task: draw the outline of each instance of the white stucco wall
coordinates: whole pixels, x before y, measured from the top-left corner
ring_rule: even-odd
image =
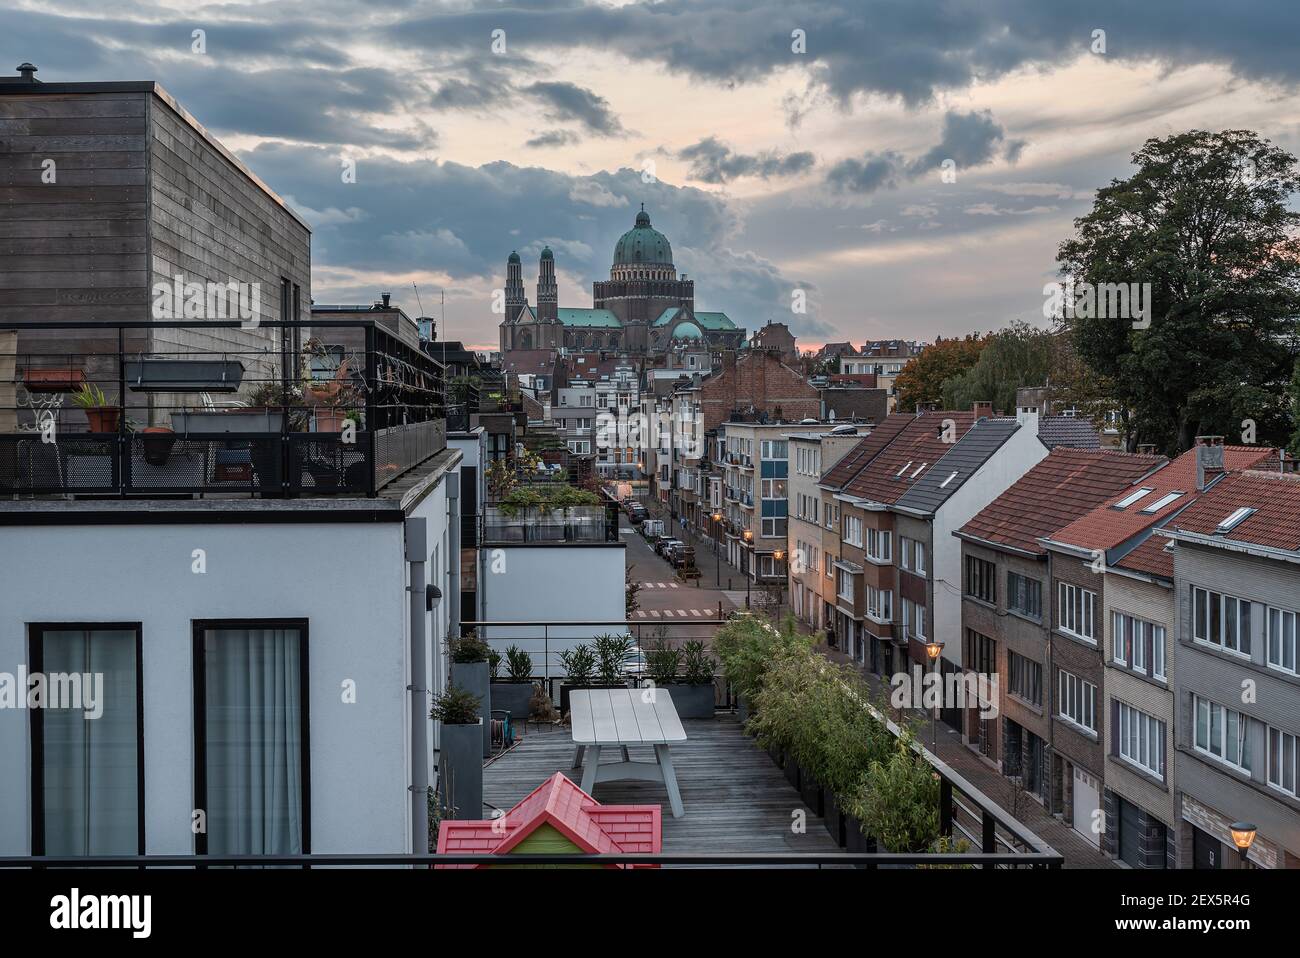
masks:
[[[143,637],[146,852],[187,854],[193,850],[193,724],[192,619],[301,618],[308,620],[312,852],[398,852],[407,848],[409,761],[407,605],[402,523],[32,526],[0,528],[0,670],[14,673],[27,658],[26,623],[46,621],[140,621]],[[0,711],[0,854],[30,853],[30,727],[26,710]],[[439,553],[431,568],[446,593],[445,484],[418,509],[430,515],[430,551]],[[206,573],[192,572],[194,549],[206,550]],[[445,632],[445,604],[434,615],[431,636]],[[356,704],[342,702],[342,682],[356,682]]]

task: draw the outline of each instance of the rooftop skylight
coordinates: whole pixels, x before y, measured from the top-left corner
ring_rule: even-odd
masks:
[[[911,479],[915,479],[928,465],[928,463],[924,463],[916,469],[910,476]]]
[[[1154,502],[1142,509],[1141,512],[1145,514],[1152,514],[1157,512],[1182,497],[1185,493],[1181,491],[1175,491],[1163,495]]]
[[[1240,507],[1233,512],[1218,524],[1215,531],[1220,534],[1228,533],[1248,517],[1256,512],[1256,509],[1249,507]]]
[[[1120,501],[1114,504],[1113,508],[1120,509],[1124,509],[1138,501],[1154,491],[1151,487],[1144,487],[1130,494]]]
[[[902,476],[912,465],[914,461],[908,461],[905,465],[900,468],[895,477],[898,478]]]
[[[939,488],[946,488],[950,484],[952,480],[958,476],[958,471],[954,471],[950,473],[950,475],[940,484]]]

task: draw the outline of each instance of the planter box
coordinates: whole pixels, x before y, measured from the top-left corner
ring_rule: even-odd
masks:
[[[767,753],[778,768],[784,768],[785,756],[783,750],[775,746],[771,746],[766,749]]]
[[[819,817],[823,816],[825,808],[824,803],[824,794],[820,785],[811,775],[800,769],[799,778],[799,789],[804,802],[814,814]]]
[[[26,368],[23,374],[23,383],[29,393],[67,393],[76,392],[86,380],[84,370],[77,368]]]
[[[282,431],[284,422],[284,412],[269,410],[235,410],[226,411],[176,411],[171,414],[172,428],[177,434],[196,433],[278,433]]]
[[[846,817],[841,811],[836,796],[827,788],[824,792],[824,822],[828,831],[836,842],[842,849],[847,843]]]
[[[442,724],[441,729],[439,770],[440,786],[444,800],[449,807],[448,817],[465,820],[477,820],[482,818],[483,787],[483,768],[481,750],[482,720],[474,725],[458,725]]]
[[[485,758],[491,756],[491,734],[490,719],[491,701],[488,663],[484,661],[475,663],[451,663],[451,683],[469,692],[480,699],[479,713],[482,726],[481,731],[481,757]]]
[[[796,790],[800,790],[800,769],[797,762],[788,753],[784,753],[782,765],[786,779]]]
[[[712,683],[705,685],[693,685],[673,683],[667,687],[680,719],[713,719],[715,710],[715,691]]]
[[[240,388],[244,371],[244,365],[237,360],[141,359],[124,363],[127,385],[132,391],[189,392],[235,392]]]
[[[750,719],[750,709],[747,701],[743,695],[737,697],[737,715],[740,722],[744,725]]]
[[[585,689],[620,689],[627,688],[626,683],[617,685],[598,684],[576,685],[570,685],[564,682],[560,689],[560,710],[561,716],[567,715],[569,710],[569,695],[571,691]]]
[[[491,687],[491,703],[494,710],[509,712],[513,723],[524,723],[530,716],[530,703],[536,687],[533,682],[492,682]]]
[[[863,834],[860,821],[852,816],[847,815],[844,817],[845,823],[845,848],[847,852],[866,853],[872,853],[878,850],[875,841]]]

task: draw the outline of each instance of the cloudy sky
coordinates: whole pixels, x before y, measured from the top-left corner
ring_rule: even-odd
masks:
[[[1054,251],[1099,186],[1127,172],[1130,154],[1147,138],[1190,129],[1252,128],[1295,153],[1299,150],[1300,5],[1293,0],[847,0],[801,3],[782,0],[423,2],[400,0],[271,0],[206,4],[142,0],[8,0],[0,15],[0,69],[30,59],[44,80],[158,80],[313,225],[313,296],[317,302],[371,302],[384,289],[415,315],[414,282],[430,314],[446,290],[446,336],[489,347],[497,342],[492,300],[512,248],[523,256],[530,302],[541,246],[555,249],[562,306],[590,306],[591,280],[607,276],[613,245],[642,203],[673,244],[677,269],[695,278],[698,309],[722,309],[751,331],[770,319],[788,322],[802,344],[894,337],[928,340],[1025,319],[1041,321],[1042,285],[1054,277]],[[356,161],[356,182],[343,182],[343,159]],[[805,293],[807,311],[791,312],[796,289]]]

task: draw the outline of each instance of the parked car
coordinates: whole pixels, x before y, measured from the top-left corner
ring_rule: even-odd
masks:
[[[628,516],[631,523],[635,525],[644,522],[649,516],[648,512],[645,507],[639,504],[635,504],[628,512]]]
[[[662,557],[666,559],[669,557],[669,552],[673,546],[679,546],[684,544],[680,541],[670,536],[660,536],[656,543],[656,552]]]
[[[684,549],[688,548],[685,543],[678,540],[674,540],[664,547],[663,557],[675,568],[678,563],[678,555]]]
[[[693,547],[687,545],[683,545],[673,550],[671,562],[675,568],[693,568],[695,565],[695,551]]]
[[[628,651],[624,657],[624,673],[631,676],[638,677],[642,676],[647,670],[647,664],[644,652],[638,647],[634,646]]]

